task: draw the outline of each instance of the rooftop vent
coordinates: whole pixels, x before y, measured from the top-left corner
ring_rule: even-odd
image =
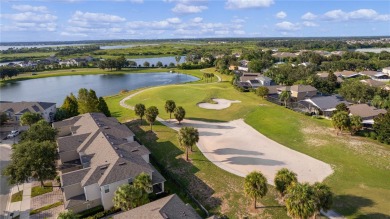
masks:
[[[121,166],[127,164],[125,163],[127,162],[122,162],[118,164]]]
[[[164,219],[168,219],[170,218],[166,215],[167,214],[163,212],[161,213]]]
[[[123,154],[118,155],[122,158],[123,158]]]
[[[115,150],[118,150],[118,147],[114,147]]]
[[[104,126],[104,129],[110,129],[110,127],[108,126]]]
[[[104,166],[101,166],[100,169],[101,170],[107,169],[108,165]]]
[[[136,149],[131,150],[131,152],[136,152],[140,150],[138,148]]]

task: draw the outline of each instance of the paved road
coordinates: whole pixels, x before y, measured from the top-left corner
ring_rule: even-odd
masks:
[[[7,201],[9,197],[8,192],[9,194],[10,188],[7,183],[7,179],[4,177],[0,175],[0,219],[6,218],[4,216],[4,212],[6,208],[7,204]],[[11,151],[10,146],[3,141],[4,142],[0,144],[0,171],[2,171],[5,166],[9,163],[10,155]]]

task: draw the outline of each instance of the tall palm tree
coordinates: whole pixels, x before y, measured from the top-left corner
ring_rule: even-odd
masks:
[[[136,104],[134,108],[135,114],[140,117],[141,124],[142,126],[142,118],[145,114],[146,109],[144,104],[138,103],[140,104]]]
[[[258,198],[261,198],[266,195],[266,194],[268,190],[267,183],[267,179],[265,178],[261,172],[254,171],[250,173],[245,177],[244,192],[250,197],[254,199],[254,207],[256,210],[256,202]]]
[[[291,184],[296,183],[298,182],[297,178],[297,174],[291,171],[286,168],[281,168],[276,174],[274,179],[274,183],[277,191],[278,191],[283,198],[287,191],[287,189]]]
[[[291,93],[292,92],[288,91],[285,90],[284,92],[283,90],[279,96],[279,98],[281,101],[285,101],[284,102],[285,107],[287,107],[287,102],[290,101],[291,97]]]
[[[326,185],[318,182],[313,185],[313,191],[315,196],[317,200],[316,205],[316,211],[317,215],[321,210],[327,211],[331,209],[333,202],[333,194],[329,186]]]
[[[116,208],[120,208],[124,211],[126,211],[144,204],[148,203],[149,201],[146,193],[144,193],[142,189],[129,184],[125,184],[120,186],[119,186],[117,190],[115,192],[113,200],[114,205]]]
[[[139,174],[135,179],[133,183],[134,186],[140,188],[147,193],[151,193],[153,190],[153,188],[151,178],[149,175],[143,172],[144,173]]]
[[[156,119],[159,113],[158,109],[156,108],[158,107],[152,106],[148,108],[147,108],[145,112],[145,115],[146,119],[150,124],[151,132],[152,130],[152,126]]]
[[[288,188],[285,202],[288,214],[290,216],[293,218],[306,219],[314,215],[316,211],[316,198],[313,191],[312,187],[307,183],[302,184],[296,183]]]
[[[192,152],[192,145],[196,144],[199,140],[199,135],[198,130],[192,127],[184,127],[180,129],[178,133],[178,140],[180,144],[181,145],[186,147],[186,159],[188,162],[188,150],[190,147]]]
[[[167,100],[165,104],[165,109],[168,114],[169,112],[170,118],[171,120],[171,115],[174,111],[176,109],[176,105],[174,101],[172,100]]]

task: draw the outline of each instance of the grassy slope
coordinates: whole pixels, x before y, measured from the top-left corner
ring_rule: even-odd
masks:
[[[155,105],[160,109],[160,117],[165,118],[170,117],[164,110],[165,99],[174,99],[178,105],[182,105],[187,110],[187,118],[195,118],[205,120],[227,121],[244,117],[246,122],[257,130],[274,140],[291,148],[331,164],[336,172],[324,181],[331,186],[336,196],[334,208],[350,218],[370,216],[382,217],[389,216],[390,212],[387,206],[390,195],[390,158],[390,148],[369,139],[347,136],[336,136],[328,120],[322,120],[314,119],[262,100],[251,93],[241,93],[235,90],[227,83],[199,85],[182,85],[168,86],[150,89],[136,96],[126,103],[132,105],[141,102],[148,106]],[[198,161],[193,161],[193,165],[196,167],[195,176],[199,178],[218,194],[221,187],[226,187],[226,182],[240,188],[239,181],[236,177],[211,165],[201,154],[195,153],[192,158],[201,156]],[[155,145],[173,144],[172,148],[180,148],[177,144],[174,134],[169,135],[170,130],[163,127],[157,127],[157,143],[150,142],[150,147],[153,153],[166,155],[158,155],[159,159],[169,162],[179,162],[174,160],[183,155],[166,153],[165,146],[158,147]],[[244,215],[241,208],[246,205],[242,195],[238,191],[216,196],[233,203],[227,208],[223,201],[218,210],[225,212],[229,215]],[[241,104],[233,104],[230,108],[220,111],[200,109],[195,104],[209,97],[213,97],[242,100]],[[121,97],[113,97],[112,102],[108,98],[109,106],[117,110],[122,110],[115,101],[119,101]],[[221,175],[215,173],[219,169]],[[170,164],[175,166],[180,164]],[[234,198],[230,198],[231,194]]]

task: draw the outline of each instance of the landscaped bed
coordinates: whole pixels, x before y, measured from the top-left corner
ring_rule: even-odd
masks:
[[[11,202],[15,202],[22,201],[23,197],[23,190],[20,191],[16,193],[12,194],[11,198]]]
[[[34,197],[45,194],[46,193],[52,192],[53,191],[52,182],[46,182],[48,183],[44,183],[44,187],[38,186],[36,186],[32,187],[31,193],[31,197]]]
[[[53,208],[63,205],[63,202],[61,201],[48,205],[44,206],[40,208],[32,210],[30,213],[30,215],[38,214],[39,213]]]

